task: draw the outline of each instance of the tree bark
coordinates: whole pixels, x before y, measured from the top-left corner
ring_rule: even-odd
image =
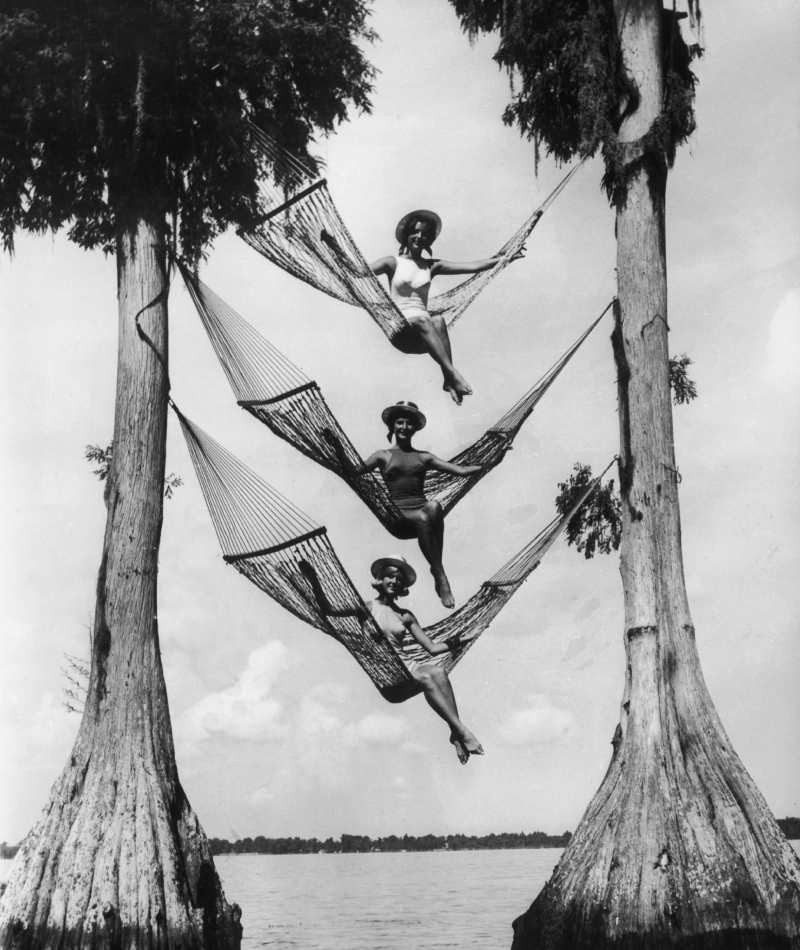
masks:
[[[97,592],[88,693],[77,739],[66,767],[54,785],[41,819],[24,841],[0,903],[0,947],[17,950],[119,948],[230,949],[240,945],[239,911],[226,903],[205,835],[181,787],[176,766],[166,690],[160,657],[157,618],[157,568],[163,509],[168,390],[167,275],[163,215],[140,200],[134,208],[119,210],[117,241],[119,323],[119,349],[113,457],[105,493],[107,520]]]
[[[527,912],[514,922],[513,950],[603,950],[607,948],[722,950],[800,947],[800,862],[732,747],[715,710],[701,673],[684,580],[668,366],[667,292],[664,217],[667,170],[663,157],[647,146],[646,134],[661,111],[662,94],[661,0],[614,0],[626,72],[639,93],[619,131],[627,163],[628,183],[617,205],[618,303],[612,340],[617,367],[620,428],[620,487],[623,517],[621,567],[625,606],[626,679],[610,767],[549,882]]]

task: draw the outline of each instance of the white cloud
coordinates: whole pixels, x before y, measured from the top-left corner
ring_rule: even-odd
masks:
[[[406,723],[402,719],[381,713],[370,713],[357,723],[347,727],[344,740],[350,745],[357,745],[363,743],[395,745],[401,742],[406,731]]]
[[[299,731],[306,736],[325,736],[341,726],[341,720],[320,701],[306,697],[301,701],[298,720]]]
[[[216,733],[238,739],[257,740],[280,738],[286,735],[288,727],[285,721],[283,704],[271,694],[278,677],[287,665],[288,651],[281,641],[272,641],[252,652],[249,656],[247,666],[233,685],[221,691],[207,695],[184,712],[176,727],[177,737],[193,752],[198,744]]]
[[[515,712],[500,729],[500,738],[506,743],[512,745],[543,745],[574,736],[576,729],[576,722],[571,712],[556,708],[544,695],[533,698],[533,704],[528,708]]]

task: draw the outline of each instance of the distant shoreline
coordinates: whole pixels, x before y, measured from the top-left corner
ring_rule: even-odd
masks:
[[[286,838],[266,838],[262,836],[241,839],[234,842],[215,838],[209,839],[213,856],[228,854],[309,854],[332,853],[399,853],[403,852],[526,849],[566,847],[572,837],[570,831],[554,837],[541,832],[529,833],[505,833],[482,836],[453,835],[391,836],[372,839],[368,836],[342,834],[340,839],[327,838],[324,842],[318,839]]]
[[[216,856],[232,854],[294,854],[395,853],[433,851],[521,850],[566,847],[572,836],[568,831],[559,836],[552,836],[541,832],[492,834],[484,836],[450,835],[443,836],[427,835],[418,837],[406,835],[399,837],[394,835],[375,839],[365,836],[343,834],[340,839],[327,838],[324,842],[316,838],[306,839],[297,837],[283,838],[248,837],[231,842],[225,839],[211,838],[209,842],[212,855]],[[800,841],[800,817],[787,817],[776,821],[789,841]],[[12,859],[21,846],[1,842],[0,847],[0,859]]]

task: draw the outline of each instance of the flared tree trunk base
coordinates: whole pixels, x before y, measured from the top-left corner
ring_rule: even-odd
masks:
[[[629,934],[612,938],[606,931],[605,916],[600,909],[594,919],[588,918],[582,920],[580,926],[576,926],[577,913],[571,911],[563,896],[549,882],[527,913],[516,919],[513,925],[514,933],[513,950],[521,950],[525,948],[571,950],[796,950],[800,945],[798,938],[771,934],[751,928],[726,929],[699,934],[669,935],[662,932]]]
[[[780,950],[800,949],[800,860],[779,829],[765,801],[735,753],[719,721],[701,675],[691,627],[667,638],[675,651],[665,651],[655,628],[634,628],[626,634],[628,669],[621,724],[614,739],[614,754],[606,776],[551,878],[525,915],[515,920],[513,950]]]
[[[800,948],[800,860],[779,829],[767,805],[736,754],[718,718],[702,676],[685,586],[669,373],[665,216],[667,159],[656,134],[664,101],[664,5],[662,0],[614,0],[622,64],[630,86],[618,140],[625,160],[615,171],[618,296],[612,340],[617,371],[620,436],[621,572],[625,604],[626,683],[609,770],[547,885],[525,915],[515,920],[513,950],[666,950],[673,947],[700,950],[755,950]]]
[[[0,902],[0,949],[5,950],[233,950],[240,945],[239,911],[226,903],[205,836],[179,783],[158,636],[157,572],[163,508],[168,390],[168,347],[166,242],[163,210],[153,200],[154,190],[131,194],[131,203],[117,209],[117,240],[119,332],[117,392],[112,462],[105,490],[107,518],[94,617],[90,676],[81,726],[69,762],[53,788],[42,818],[23,844]]]
[[[134,754],[124,749],[121,759],[113,749],[99,761],[96,752],[86,760],[77,749],[52,791],[42,817],[21,846],[0,904],[0,946],[6,950],[95,950],[111,948],[159,950],[238,950],[241,940],[240,909],[227,905],[213,862],[206,837],[179,784],[172,789],[161,782],[153,758],[138,744]]]

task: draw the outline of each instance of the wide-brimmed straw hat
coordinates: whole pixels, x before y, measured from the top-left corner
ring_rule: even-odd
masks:
[[[398,555],[393,555],[377,559],[371,566],[371,574],[377,580],[380,576],[384,568],[391,566],[396,568],[405,576],[406,585],[410,587],[416,582],[417,576],[415,571],[403,557]]]
[[[384,409],[381,416],[382,420],[387,427],[391,428],[394,420],[398,415],[409,415],[416,419],[419,429],[425,428],[426,422],[426,418],[415,403],[410,401],[399,401],[399,402]]]
[[[430,210],[420,209],[407,214],[399,221],[395,232],[397,241],[402,245],[405,239],[408,226],[415,221],[420,219],[425,221],[432,227],[434,232],[433,239],[437,238],[441,232],[442,226],[442,221],[438,214]]]

